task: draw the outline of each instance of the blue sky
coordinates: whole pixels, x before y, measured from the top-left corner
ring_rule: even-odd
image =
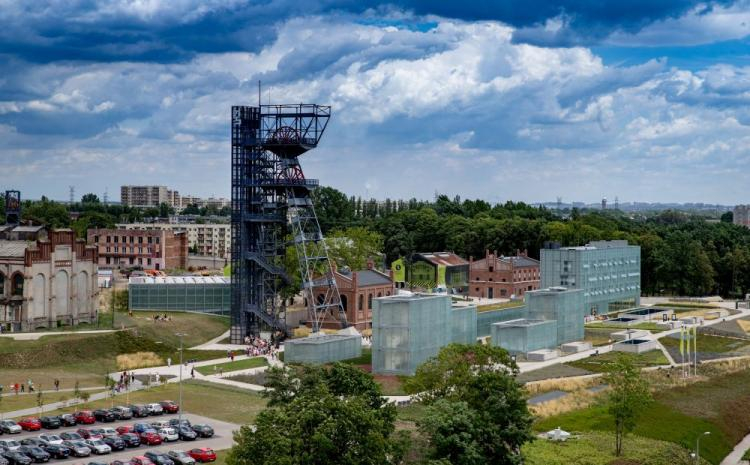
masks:
[[[667,201],[735,204],[750,202],[750,43],[750,0],[712,2],[635,0],[627,2],[575,1],[392,2],[264,0],[64,0],[27,2],[0,0],[0,188],[19,188],[25,197],[67,198],[68,186],[117,198],[120,184],[163,184],[194,195],[229,196],[229,106],[256,103],[257,80],[264,81],[263,98],[276,102],[313,102],[333,105],[333,116],[319,148],[302,158],[306,174],[353,195],[431,198],[435,191],[492,201],[597,200],[604,196],[626,201]]]

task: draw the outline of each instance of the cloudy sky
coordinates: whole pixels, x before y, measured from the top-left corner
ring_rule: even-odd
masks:
[[[667,201],[735,204],[750,201],[750,0],[707,2],[685,0],[571,1],[525,0],[367,2],[362,0],[34,0],[0,0],[0,188],[19,188],[26,198],[67,198],[70,184],[78,194],[109,191],[111,199],[118,199],[120,184],[163,184],[194,195],[229,196],[229,129],[230,105],[257,103],[257,80],[263,81],[263,102],[310,102],[333,105],[333,116],[319,148],[302,157],[306,174],[354,196],[431,198],[436,191],[492,201],[597,200],[604,196],[625,201]]]

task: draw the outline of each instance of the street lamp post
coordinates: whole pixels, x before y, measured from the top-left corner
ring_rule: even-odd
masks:
[[[696,459],[695,463],[698,465],[700,464],[700,453],[699,448],[700,444],[700,440],[702,436],[707,436],[711,434],[708,430],[701,435],[698,436],[696,440],[696,453],[695,455]]]
[[[182,426],[181,418],[183,409],[182,394],[182,383],[183,361],[183,337],[186,335],[182,333],[176,333],[176,336],[178,336],[180,341],[180,345],[179,352],[180,350],[179,373],[179,385],[178,414],[178,433],[179,435],[179,430]]]

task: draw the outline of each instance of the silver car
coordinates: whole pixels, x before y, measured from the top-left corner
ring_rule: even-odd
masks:
[[[0,440],[0,447],[4,447],[6,449],[10,451],[16,451],[20,448],[21,444],[17,441],[13,440]]]
[[[91,453],[91,449],[82,441],[64,441],[63,445],[71,450],[71,457],[88,457]]]
[[[42,434],[38,436],[41,440],[48,444],[55,445],[60,445],[63,443],[63,439],[60,436],[52,434]]]
[[[172,460],[176,465],[195,465],[196,463],[195,459],[192,458],[187,452],[179,450],[172,450],[166,453]]]
[[[4,420],[0,422],[0,430],[5,433],[12,434],[18,434],[22,432],[22,428],[15,421],[11,420]]]
[[[100,455],[108,454],[111,452],[111,448],[101,440],[86,440],[85,442],[86,446],[90,448],[93,453]]]

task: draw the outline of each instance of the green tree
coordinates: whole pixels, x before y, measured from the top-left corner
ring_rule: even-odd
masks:
[[[101,203],[97,195],[93,193],[88,193],[83,195],[81,199],[81,203],[85,204],[89,203],[93,204],[97,204]]]
[[[325,233],[334,228],[341,228],[350,226],[354,218],[354,213],[351,203],[345,194],[333,188],[322,186],[313,191],[313,199],[316,212],[321,229]]]
[[[81,391],[79,395],[79,397],[85,406],[88,402],[90,398],[90,393],[87,391]]]
[[[43,393],[41,385],[37,386],[37,390],[38,389],[36,397],[36,404],[38,408],[38,409],[40,416],[42,411],[42,407],[44,404]]]
[[[159,215],[157,215],[161,218],[166,218],[175,213],[175,209],[173,207],[166,203],[162,202],[159,206]]]
[[[330,258],[335,260],[340,266],[347,266],[353,270],[358,270],[366,268],[367,259],[373,258],[381,253],[383,245],[383,237],[378,233],[363,227],[355,227],[342,230],[338,230],[327,236],[326,243]]]
[[[444,459],[449,465],[480,465],[486,463],[482,448],[479,427],[480,419],[476,412],[465,402],[461,401],[452,402],[445,399],[440,399],[427,408],[423,418],[419,422],[420,430],[430,438],[429,458],[437,460]]]
[[[652,399],[647,381],[641,375],[640,369],[635,366],[631,357],[621,353],[616,360],[612,363],[604,379],[610,388],[608,396],[608,412],[613,418],[615,426],[615,456],[621,456],[624,436],[635,428],[639,416],[648,406]]]
[[[62,204],[49,200],[45,197],[42,197],[42,200],[33,202],[24,202],[21,215],[23,219],[38,224],[44,225],[51,228],[65,228],[70,226],[70,216],[66,207]]]

